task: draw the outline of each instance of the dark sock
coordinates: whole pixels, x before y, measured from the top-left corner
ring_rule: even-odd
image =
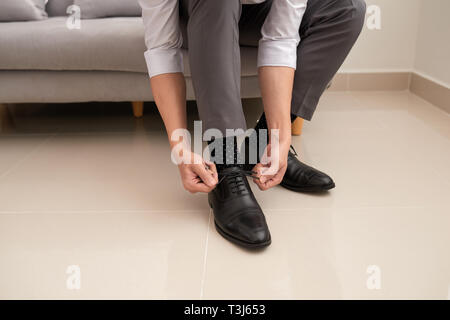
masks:
[[[259,130],[268,130],[268,127],[266,117],[264,112],[263,112],[255,127],[256,132],[258,139],[260,136]],[[294,114],[291,113],[290,118],[291,116],[291,123],[295,121],[296,120],[298,116]],[[257,150],[259,157],[260,157],[262,153],[265,150],[259,150],[259,143],[257,144],[258,152]],[[266,136],[267,138],[267,144],[269,141],[269,134],[268,131]],[[247,149],[249,147],[248,143],[248,139],[246,139],[247,144],[246,145]],[[248,159],[247,157],[247,162],[249,162]],[[259,158],[258,159],[259,162]]]
[[[265,113],[263,112],[255,127],[255,130],[264,129],[268,129],[267,123],[265,115]],[[291,113],[290,118],[291,116],[291,123],[295,121],[298,116],[294,114]]]
[[[292,123],[296,120],[298,116],[294,114],[291,113],[291,123]]]
[[[268,129],[267,121],[266,120],[265,113],[263,112],[257,123],[255,127],[255,130],[266,129]]]
[[[239,154],[236,135],[224,138],[217,139],[207,142],[210,147],[211,158],[215,163],[218,171],[220,171],[226,168],[238,166],[241,168],[242,164],[238,164],[238,156]],[[217,150],[216,146],[222,145],[222,149]],[[222,154],[217,154],[217,161],[214,160],[217,151]],[[229,145],[229,149],[227,151],[227,145]]]

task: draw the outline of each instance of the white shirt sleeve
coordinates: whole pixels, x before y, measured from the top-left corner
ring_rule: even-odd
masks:
[[[262,37],[259,42],[258,59],[258,67],[265,66],[286,66],[296,69],[297,59],[297,47],[300,41],[299,28],[305,12],[308,0],[274,0],[269,13],[264,23],[261,31]]]
[[[148,50],[144,54],[148,70],[149,76],[152,77],[160,74],[169,73],[183,72],[183,58],[181,48],[183,41],[179,23],[179,13],[178,0],[138,0],[142,8],[142,13],[145,30],[145,42]]]

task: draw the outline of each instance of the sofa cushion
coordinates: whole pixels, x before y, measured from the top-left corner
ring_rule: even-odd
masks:
[[[0,53],[0,70],[100,70],[146,72],[146,66],[144,58],[145,47],[143,22],[140,17],[123,17],[102,19],[82,20],[80,29],[69,30],[66,26],[67,17],[53,17],[43,21],[21,22],[14,22],[1,24],[0,31],[0,42],[2,46]]]
[[[45,11],[45,0],[0,0],[0,22],[17,21],[22,21],[39,20],[47,18],[47,14]]]
[[[81,29],[70,30],[66,26],[67,17],[53,17],[46,20],[25,22],[13,22],[1,24],[0,31],[0,43],[2,44],[0,52],[0,70],[65,70],[126,71],[148,73],[144,57],[145,48],[143,23],[141,17],[120,17],[100,19],[81,20]],[[257,49],[244,46],[241,50],[243,76],[253,76],[257,74],[256,63]],[[189,76],[190,74],[187,52],[184,50],[185,75]]]
[[[66,16],[67,14],[67,8],[71,5],[73,4],[74,0],[49,0],[46,6],[46,10],[49,16]]]
[[[81,11],[81,19],[87,19],[109,17],[132,16],[141,16],[142,12],[137,0],[74,0],[74,4],[80,7]]]

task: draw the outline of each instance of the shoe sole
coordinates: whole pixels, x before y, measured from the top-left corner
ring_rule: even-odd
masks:
[[[265,242],[259,243],[251,243],[243,241],[227,233],[227,232],[220,228],[220,227],[214,219],[214,221],[215,227],[218,233],[223,237],[229,241],[240,246],[251,249],[258,249],[266,247],[270,245],[271,243],[271,239]],[[210,202],[209,204],[212,210],[213,208]]]
[[[297,192],[313,193],[317,193],[327,191],[336,187],[334,182],[327,185],[318,187],[305,187],[289,186],[291,185],[281,183],[280,186],[281,186],[289,190]]]

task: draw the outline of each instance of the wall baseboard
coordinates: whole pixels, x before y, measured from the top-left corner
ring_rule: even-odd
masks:
[[[332,91],[401,91],[408,90],[449,113],[450,113],[450,88],[428,78],[421,76],[416,72],[400,72],[344,72],[336,74],[329,90]]]
[[[450,114],[450,88],[446,87],[443,85],[432,80],[422,76],[416,73],[412,73],[411,78],[410,91],[431,103],[437,106]]]

